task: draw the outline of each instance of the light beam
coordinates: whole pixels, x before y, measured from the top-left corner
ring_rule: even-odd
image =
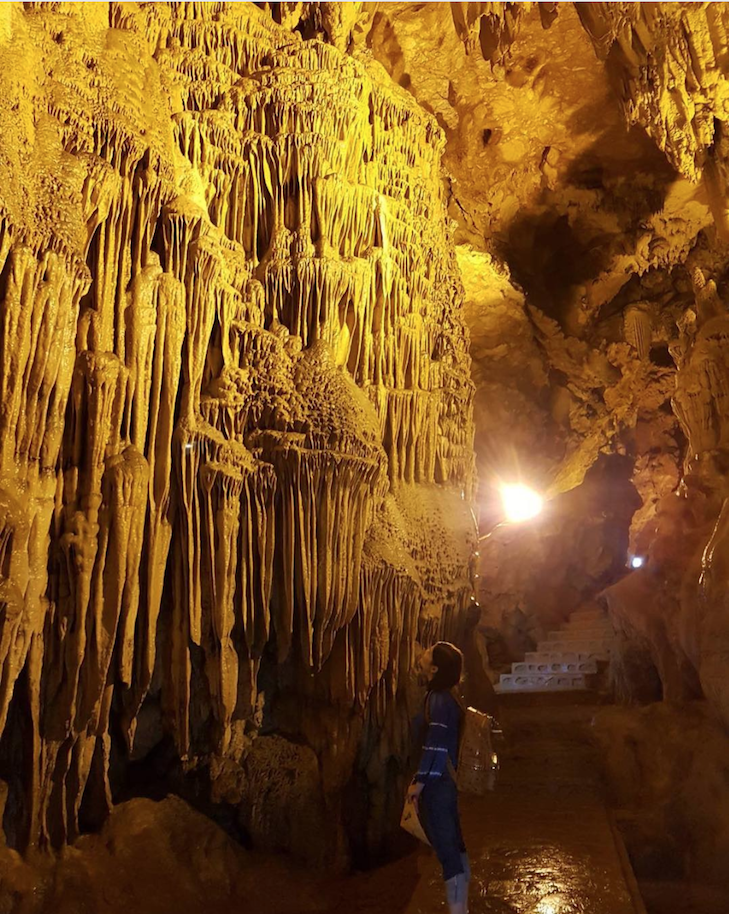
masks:
[[[533,518],[540,514],[543,508],[543,499],[537,492],[522,484],[501,484],[500,491],[505,518],[508,522],[515,523],[522,522]]]

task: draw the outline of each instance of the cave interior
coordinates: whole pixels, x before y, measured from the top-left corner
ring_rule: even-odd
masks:
[[[505,717],[506,755],[550,753],[523,721],[560,732],[575,719],[633,879],[649,914],[715,914],[729,907],[729,382],[729,6],[723,3],[9,2],[0,10],[0,912],[31,914],[216,911],[243,904],[251,914],[317,914],[354,905],[357,873],[390,873],[368,911],[414,912],[413,849],[397,826],[415,751],[411,722],[423,699],[418,659],[436,641],[452,641],[464,651],[466,700]],[[554,887],[507,909],[522,914],[576,912]],[[509,515],[502,496],[512,486],[525,486],[538,507]],[[493,821],[513,815],[497,788]]]

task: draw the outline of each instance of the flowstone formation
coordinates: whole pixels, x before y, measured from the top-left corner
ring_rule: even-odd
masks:
[[[645,566],[606,592],[607,602],[625,640],[615,671],[617,689],[628,700],[708,698],[725,722],[729,721],[729,704],[725,682],[729,643],[725,624],[726,580],[726,458],[727,368],[724,350],[727,335],[726,278],[726,78],[727,11],[723,3],[645,5],[596,3],[578,5],[578,13],[611,80],[627,121],[643,128],[682,176],[700,185],[717,227],[701,234],[671,278],[654,277],[646,295],[622,312],[626,339],[636,351],[655,346],[660,333],[670,354],[672,410],[680,424],[680,436],[671,433],[683,454],[676,484],[659,491],[652,516],[643,512],[640,526],[634,521],[633,551],[645,558]]]
[[[729,721],[729,702],[724,681],[729,640],[724,609],[727,574],[726,557],[726,475],[727,471],[726,418],[727,365],[725,351],[729,314],[718,293],[716,284],[696,268],[693,278],[694,301],[678,322],[679,332],[671,348],[677,367],[673,406],[686,436],[687,444],[680,488],[660,501],[656,516],[637,540],[638,551],[646,557],[645,566],[606,592],[607,604],[625,636],[625,645],[616,670],[618,686],[628,698],[682,700],[707,696],[719,711],[725,722]]]
[[[166,738],[181,766],[206,782],[209,800],[231,804],[243,829],[265,847],[288,847],[312,859],[343,860],[348,854],[343,807],[348,792],[366,798],[345,816],[366,847],[374,847],[393,816],[400,759],[407,745],[407,694],[416,643],[462,638],[471,597],[472,387],[455,253],[448,235],[439,169],[444,140],[436,123],[367,58],[346,57],[322,41],[305,41],[248,4],[5,4],[0,15],[0,384],[0,598],[0,758],[9,789],[4,826],[14,847],[61,845],[104,817],[132,759],[139,761]]]

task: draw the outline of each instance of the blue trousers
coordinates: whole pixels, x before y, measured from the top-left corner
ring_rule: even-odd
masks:
[[[447,772],[440,777],[427,780],[420,797],[419,810],[422,825],[443,869],[443,879],[447,881],[457,875],[465,873],[462,855],[466,853],[460,825],[457,787]]]

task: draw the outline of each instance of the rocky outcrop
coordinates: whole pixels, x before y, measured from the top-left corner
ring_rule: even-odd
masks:
[[[677,369],[673,405],[687,440],[681,488],[660,500],[655,518],[635,541],[638,553],[645,557],[645,565],[605,593],[611,613],[624,634],[628,651],[639,649],[646,660],[636,682],[629,669],[641,666],[619,660],[616,672],[621,691],[628,696],[644,696],[640,680],[653,669],[660,680],[662,697],[672,701],[707,696],[718,709],[725,722],[729,722],[729,704],[724,675],[729,634],[725,623],[726,558],[726,455],[724,401],[727,378],[724,338],[728,317],[714,284],[697,269],[694,275],[694,302],[679,321],[680,334],[671,346]]]
[[[366,45],[399,84],[437,117],[446,134],[445,166],[449,175],[450,213],[458,225],[456,240],[497,255],[528,294],[530,303],[561,323],[569,334],[588,339],[595,321],[632,278],[682,262],[700,230],[712,222],[702,190],[680,175],[638,124],[627,130],[621,105],[602,64],[598,62],[584,21],[583,4],[505,3],[426,4],[390,3],[383,7],[366,4],[352,36],[355,47]],[[486,54],[478,37],[486,32],[490,35]]]
[[[638,880],[684,880],[688,883],[727,886],[727,875],[722,863],[729,838],[729,809],[726,790],[728,737],[724,728],[716,721],[705,702],[693,702],[683,706],[656,704],[641,709],[607,708],[598,712],[592,727],[608,788],[608,793]]]
[[[644,502],[631,528],[631,543],[655,513],[657,503],[678,484],[682,437],[670,408],[675,368],[667,348],[677,337],[675,322],[686,307],[687,271],[717,244],[705,191],[694,174],[678,170],[636,120],[626,129],[625,108],[594,48],[585,12],[579,4],[473,4],[415,6],[402,3],[382,7],[364,6],[352,33],[352,47],[366,46],[398,83],[438,119],[446,135],[444,162],[449,178],[449,211],[457,224],[456,236],[464,278],[476,384],[477,458],[481,472],[480,519],[488,526],[493,503],[489,490],[497,477],[518,475],[554,494],[578,485],[601,454],[625,455],[634,462],[633,481]],[[486,54],[479,36],[486,29],[490,36]]]
[[[315,873],[281,860],[244,850],[239,841],[208,817],[196,811],[178,797],[170,796],[158,802],[140,797],[117,805],[98,833],[82,836],[72,848],[66,848],[57,858],[35,857],[31,865],[0,844],[0,859],[3,865],[0,877],[0,904],[5,911],[23,911],[32,914],[66,914],[85,909],[113,914],[120,914],[131,909],[160,914],[205,910],[220,914],[237,908],[286,914],[316,910],[324,899],[322,881]]]
[[[252,838],[292,846],[317,860],[347,858],[342,791],[374,753],[383,761],[402,754],[407,718],[405,689],[417,642],[460,636],[470,598],[468,562],[473,546],[471,385],[460,288],[439,176],[443,139],[435,122],[373,64],[293,33],[250,4],[54,4],[5,7],[0,32],[0,302],[0,595],[0,715],[2,774],[10,780],[14,844],[58,845],[76,838],[83,818],[102,819],[128,764],[166,736],[184,769],[205,772],[213,793],[238,808]],[[301,808],[291,805],[290,789],[270,789],[265,812],[255,805],[262,770],[282,785],[292,764],[300,773]],[[328,825],[313,841],[297,840],[290,818],[307,818],[307,802]],[[372,792],[389,789],[383,770],[368,783]],[[347,28],[329,17],[332,41]],[[142,746],[134,746],[140,719],[144,721]]]
[[[714,217],[723,231],[727,230],[726,185],[726,121],[725,100],[727,83],[724,61],[729,16],[723,4],[685,5],[661,4],[650,8],[624,3],[595,3],[588,6],[577,5],[578,12],[600,58],[604,60],[628,121],[642,126],[681,173],[694,180],[706,177]]]

